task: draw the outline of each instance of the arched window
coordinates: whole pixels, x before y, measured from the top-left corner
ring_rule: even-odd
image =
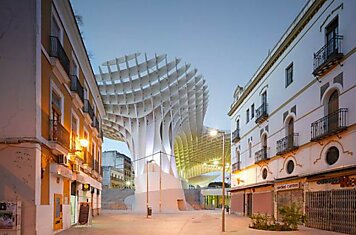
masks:
[[[338,112],[337,112],[339,108],[339,95],[337,90],[336,90],[330,95],[327,108],[328,116],[328,127],[329,131],[331,131],[338,128],[339,124],[338,125],[339,116]]]

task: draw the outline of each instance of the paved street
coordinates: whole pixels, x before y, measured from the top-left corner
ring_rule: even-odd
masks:
[[[104,211],[101,216],[94,218],[92,226],[78,227],[74,227],[66,231],[58,234],[63,235],[84,235],[133,234],[137,235],[142,234],[149,235],[170,234],[175,235],[179,234],[210,235],[221,234],[221,228],[220,211],[205,211],[192,211],[175,214],[155,214],[152,218],[146,219],[144,215],[140,214],[134,214],[123,211]],[[339,233],[330,232],[302,227],[301,226],[299,231],[293,232],[274,232],[260,231],[247,228],[250,221],[249,218],[232,215],[227,215],[227,221],[226,234],[306,234],[310,235],[317,234],[323,234],[330,235]]]

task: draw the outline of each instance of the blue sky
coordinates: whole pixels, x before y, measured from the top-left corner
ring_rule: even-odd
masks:
[[[170,59],[177,57],[197,68],[206,79],[209,89],[209,105],[204,124],[211,127],[230,130],[230,123],[227,113],[233,100],[233,92],[237,85],[245,85],[258,67],[291,23],[307,1],[301,0],[178,0],[71,0],[75,12],[82,16],[84,23],[81,27],[87,49],[91,55],[91,60],[94,72],[98,72],[98,66],[104,61],[136,52],[147,52],[149,57],[155,54],[167,54]],[[116,149],[129,155],[126,144],[104,139],[104,150]]]

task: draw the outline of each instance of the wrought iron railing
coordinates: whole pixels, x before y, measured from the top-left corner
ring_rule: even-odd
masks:
[[[311,124],[311,140],[313,141],[318,140],[325,137],[343,130],[346,129],[347,125],[347,119],[346,121],[348,109],[346,108],[341,108],[336,111],[316,121]]]
[[[232,142],[236,143],[237,142],[240,140],[240,130],[237,128],[236,130],[232,132]]]
[[[52,36],[50,36],[50,50],[49,55],[58,59],[60,62],[63,68],[69,77],[70,67],[70,62],[68,56],[67,56],[63,47],[58,37]]]
[[[84,113],[88,113],[91,119],[93,120],[94,118],[94,111],[88,99],[84,99],[84,103],[83,110]]]
[[[335,36],[329,40],[327,42],[320,50],[315,53],[314,54],[314,72],[312,73],[316,74],[319,69],[329,61],[334,59],[342,55],[342,44],[343,36],[341,35],[337,35]]]
[[[299,134],[297,133],[293,133],[277,141],[277,145],[276,149],[277,151],[277,155],[283,154],[287,152],[291,151],[297,148],[298,148],[298,138]]]
[[[263,147],[263,148],[255,153],[255,163],[257,163],[264,160],[268,159],[267,151],[267,147]]]
[[[72,92],[73,91],[76,92],[80,98],[80,99],[84,104],[84,89],[82,85],[81,85],[79,80],[77,76],[76,75],[72,75],[71,84],[70,88]]]
[[[61,124],[59,120],[49,120],[50,124],[49,132],[50,130],[49,136],[49,140],[52,141],[58,142],[60,144],[64,147],[68,149],[70,148],[70,134]]]
[[[232,164],[232,172],[234,172],[240,170],[241,170],[241,161],[239,161],[237,162]]]
[[[257,123],[263,120],[264,120],[264,118],[268,117],[267,108],[267,103],[262,103],[262,105],[258,108],[256,110],[256,118],[255,122]]]

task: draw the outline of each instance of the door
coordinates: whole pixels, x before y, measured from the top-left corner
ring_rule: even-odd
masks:
[[[63,228],[63,209],[62,211],[63,203],[63,199],[61,194],[54,194],[54,222],[53,226],[54,230],[58,230]]]
[[[73,181],[71,184],[71,193],[70,198],[71,216],[71,225],[76,224],[77,218],[77,209],[78,205],[77,198],[77,190],[76,181]]]
[[[288,141],[287,144],[288,144],[287,149],[289,149],[293,148],[294,144],[294,122],[293,118],[291,118],[288,123],[288,130],[287,137],[288,135],[287,140]]]
[[[346,190],[318,191],[314,192],[307,192],[306,195],[306,226],[315,228],[343,233],[352,234],[356,234],[356,189],[348,189]]]
[[[338,31],[338,18],[336,18],[333,22],[329,24],[329,25],[326,29],[326,41],[327,49],[326,58],[328,58],[334,53],[338,51],[338,45],[337,41]]]
[[[339,106],[339,96],[337,91],[334,91],[331,95],[329,99],[328,106],[328,132],[336,130],[339,126],[339,112],[338,114]]]
[[[299,189],[294,189],[296,190],[292,190],[278,191],[277,194],[277,219],[281,221],[281,217],[279,212],[279,208],[287,206],[290,207],[294,202],[302,211],[303,203],[303,190]]]
[[[247,196],[247,216],[251,216],[252,214],[252,193],[248,193]]]

